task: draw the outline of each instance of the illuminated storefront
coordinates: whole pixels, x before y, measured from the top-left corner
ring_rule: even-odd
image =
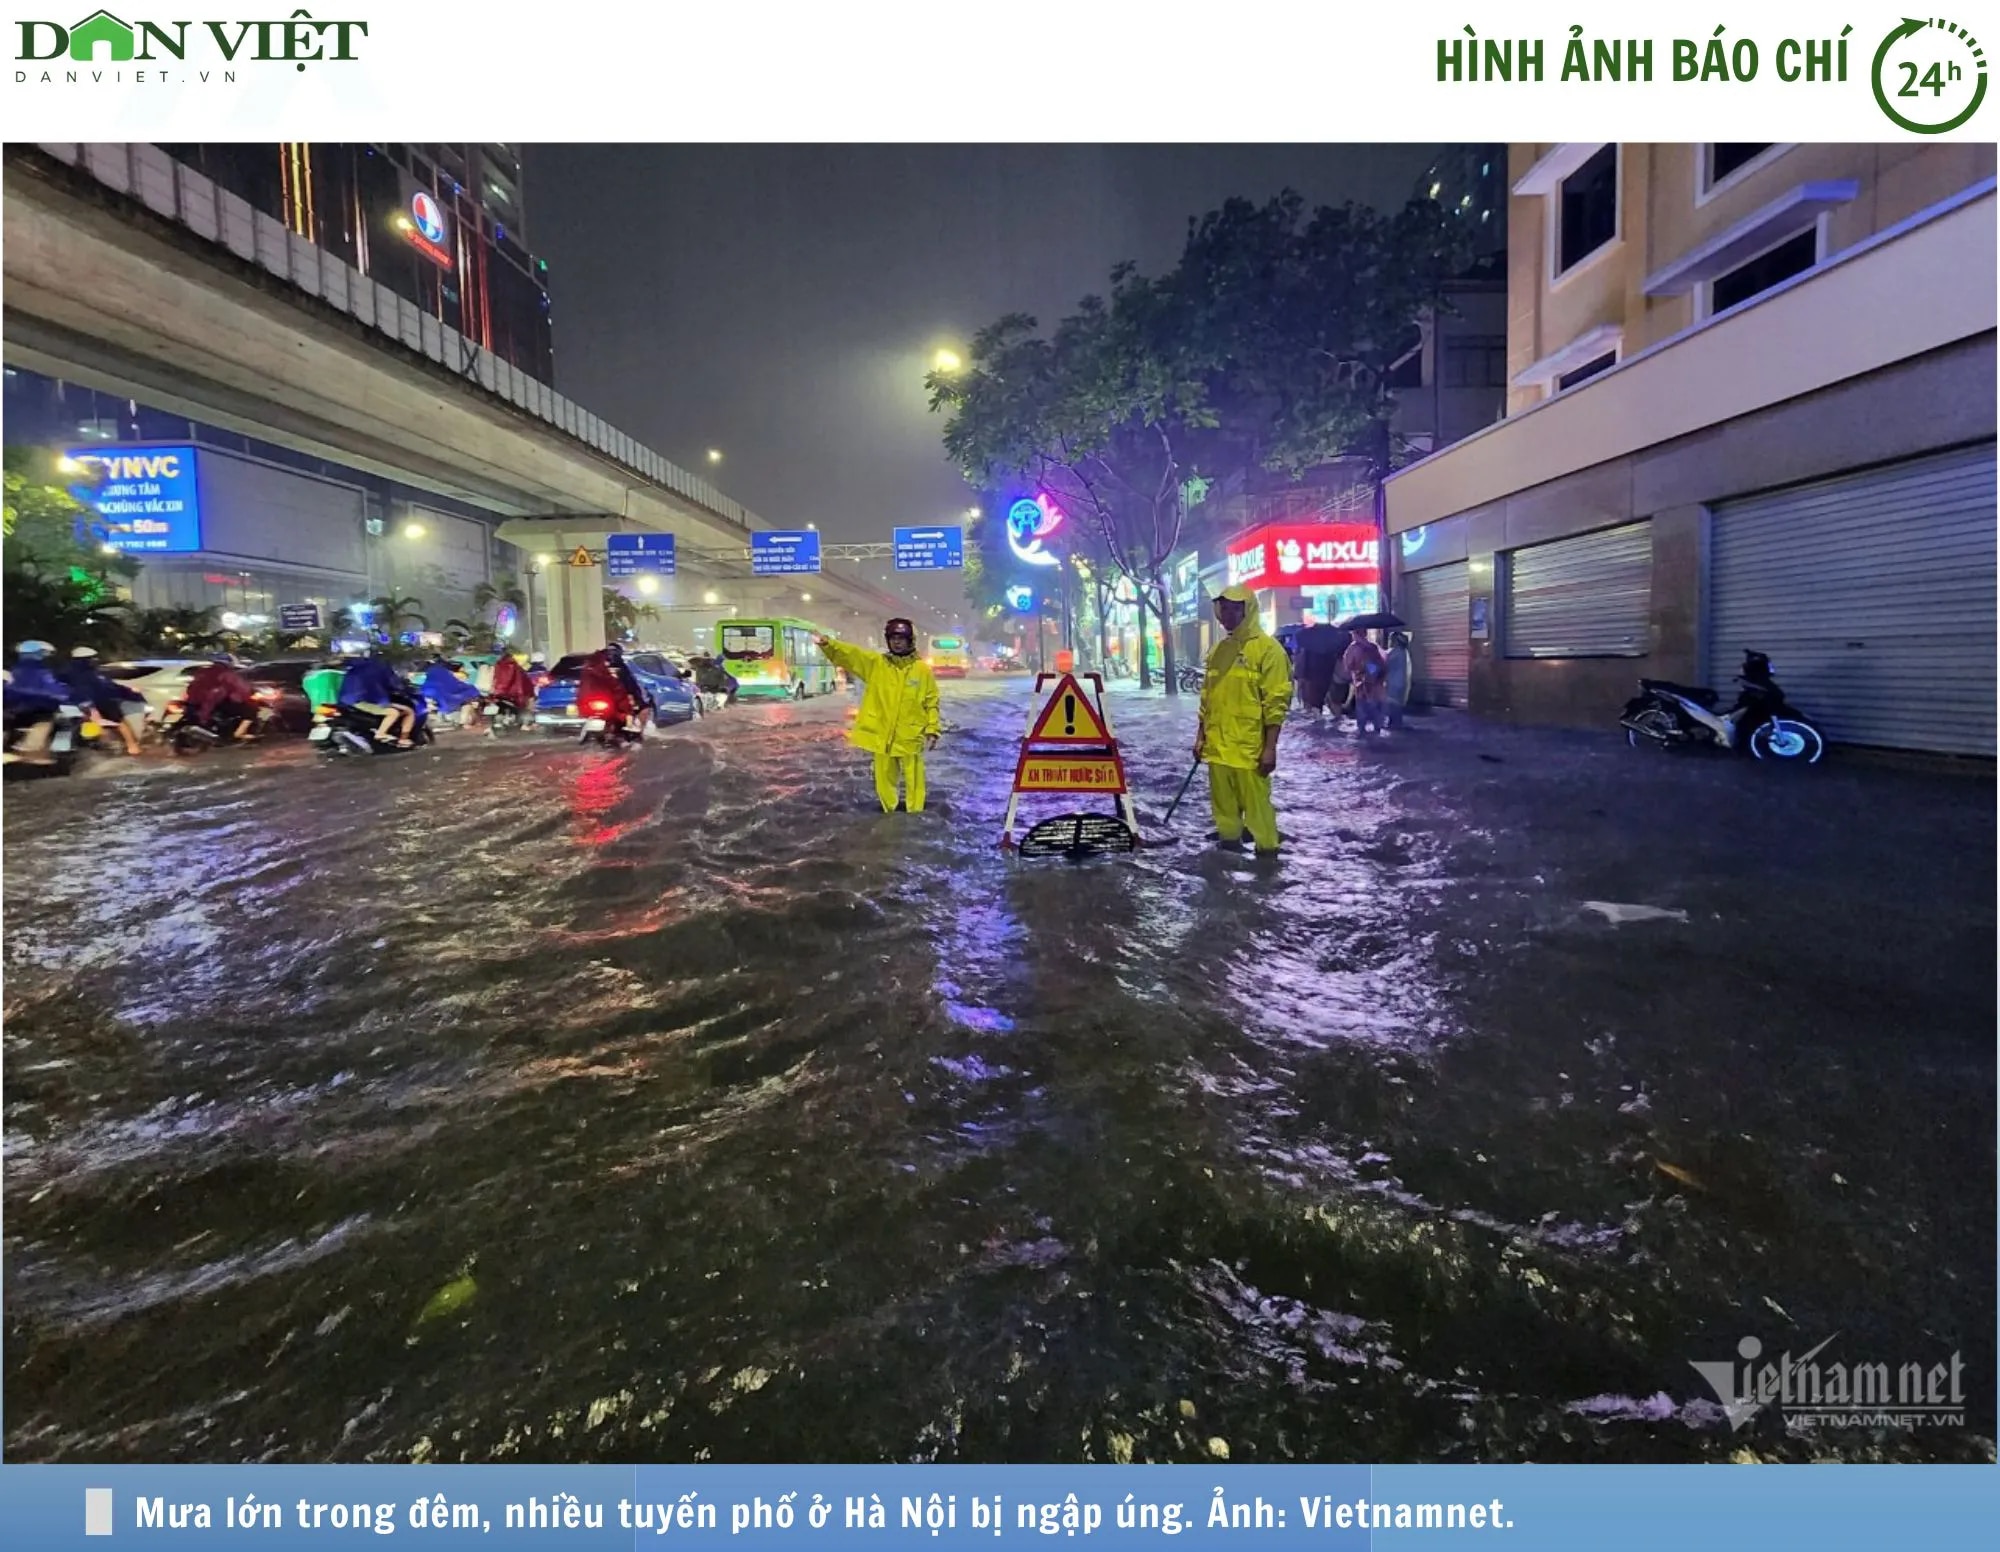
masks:
[[[1380,546],[1374,525],[1359,523],[1274,523],[1256,527],[1232,538],[1226,548],[1227,583],[1246,586],[1257,592],[1260,613],[1266,626],[1334,620],[1378,609],[1381,598]]]

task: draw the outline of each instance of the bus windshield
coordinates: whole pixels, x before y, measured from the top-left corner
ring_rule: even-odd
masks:
[[[721,645],[723,658],[738,660],[764,659],[773,656],[774,642],[772,629],[768,626],[725,625],[722,630]]]

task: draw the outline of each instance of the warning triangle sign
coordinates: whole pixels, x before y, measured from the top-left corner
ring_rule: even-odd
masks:
[[[568,564],[574,568],[586,568],[595,564],[590,552],[586,547],[579,546],[573,553]]]
[[[1063,674],[1028,735],[1029,743],[1078,744],[1109,744],[1113,742],[1094,702],[1072,674]]]

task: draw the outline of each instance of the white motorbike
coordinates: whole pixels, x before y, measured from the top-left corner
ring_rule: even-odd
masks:
[[[1794,764],[1816,764],[1826,750],[1823,734],[1786,702],[1783,690],[1774,679],[1769,658],[1761,653],[1746,650],[1737,701],[1726,711],[1718,710],[1719,693],[1712,688],[1641,678],[1639,695],[1628,702],[1620,719],[1632,746],[1666,747],[1705,744],[1728,750],[1747,750],[1757,759]]]

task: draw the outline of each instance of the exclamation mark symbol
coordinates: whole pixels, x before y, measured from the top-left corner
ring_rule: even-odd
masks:
[[[1074,694],[1066,693],[1064,697],[1064,708],[1065,734],[1071,736],[1075,735],[1076,700]]]

